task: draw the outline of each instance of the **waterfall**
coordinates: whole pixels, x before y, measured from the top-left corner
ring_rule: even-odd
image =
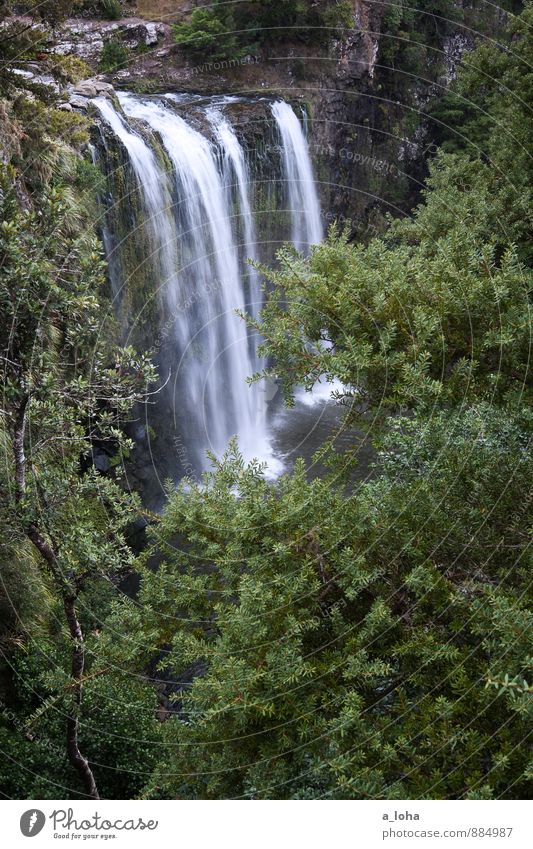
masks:
[[[153,99],[119,92],[121,113],[107,100],[96,98],[95,104],[101,116],[125,148],[141,201],[157,269],[166,331],[165,358],[172,370],[173,409],[180,438],[186,447],[188,467],[206,468],[206,449],[220,457],[230,437],[236,434],[243,457],[266,460],[273,475],[282,468],[270,450],[266,392],[261,384],[249,385],[245,379],[263,366],[256,353],[257,339],[236,312],[248,311],[256,317],[261,309],[261,290],[258,272],[245,261],[261,259],[254,218],[254,183],[243,147],[221,104],[208,104],[202,111],[204,122],[211,130],[211,139],[175,109],[182,101],[170,95]],[[299,248],[321,238],[318,204],[305,137],[293,110],[286,104],[275,104],[275,113],[282,140],[284,172],[291,198],[292,235]],[[272,178],[281,184],[280,174]]]
[[[292,240],[298,251],[307,252],[310,245],[319,243],[322,239],[323,233],[320,210],[307,143],[299,121],[290,105],[283,101],[278,101],[272,105],[272,112],[277,125],[281,140],[284,176],[287,185],[289,206],[292,222]]]
[[[245,295],[247,312],[255,318],[259,316],[262,304],[262,291],[258,272],[248,261],[258,261],[256,233],[250,198],[252,181],[243,150],[234,129],[219,108],[214,107],[207,110],[207,115],[222,153],[222,174],[227,193],[227,202],[230,207],[236,206],[239,212],[241,237],[241,259],[244,271],[244,281],[247,285]],[[249,350],[254,373],[259,372],[266,365],[257,355],[258,336],[249,335]],[[259,405],[261,408],[261,396],[259,396]]]
[[[231,204],[231,189],[236,186],[240,211],[242,219],[244,256],[248,260],[257,261],[256,238],[255,226],[251,208],[250,193],[251,178],[242,147],[239,142],[234,129],[218,108],[212,108],[207,111],[207,116],[213,127],[217,138],[223,152],[224,164],[224,179],[229,191],[229,200]],[[251,314],[257,317],[261,306],[261,291],[259,283],[259,276],[254,266],[248,265],[247,270],[249,285],[249,300],[247,305]]]
[[[137,179],[137,183],[143,200],[146,216],[146,225],[149,230],[154,256],[146,259],[156,261],[162,285],[172,281],[176,267],[176,246],[171,214],[171,199],[166,174],[158,164],[156,157],[146,142],[139,135],[128,128],[123,119],[116,111],[110,101],[102,97],[92,100],[103,119],[107,122],[115,134],[127,150],[131,165]]]

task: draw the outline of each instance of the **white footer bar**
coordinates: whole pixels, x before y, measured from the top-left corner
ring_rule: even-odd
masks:
[[[1,801],[1,844],[6,847],[35,847],[86,845],[170,849],[180,845],[189,849],[345,849],[373,849],[377,847],[409,847],[415,849],[455,847],[459,849],[498,847],[525,849],[532,846],[529,803],[517,801],[347,801],[141,801],[44,801]]]

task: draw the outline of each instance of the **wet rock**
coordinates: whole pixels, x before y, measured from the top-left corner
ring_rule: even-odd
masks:
[[[97,96],[97,89],[92,80],[85,80],[75,85],[73,89],[73,94],[88,98],[93,98]]]
[[[153,46],[157,44],[160,38],[165,35],[165,27],[157,23],[150,22],[145,24],[145,35],[144,42],[146,46]]]
[[[89,99],[99,96],[110,97],[114,94],[114,89],[111,84],[96,78],[91,78],[82,81],[70,87],[69,90],[71,94],[71,103],[72,101],[72,97],[79,97]]]
[[[12,71],[18,76],[21,77],[31,83],[48,87],[56,93],[59,93],[60,89],[59,85],[53,76],[49,74],[39,73],[40,69],[36,66],[33,66],[31,70],[27,68],[23,69],[16,68]]]
[[[89,103],[89,98],[83,96],[77,95],[72,95],[70,98],[69,103],[73,109],[74,108],[83,110],[87,110]]]
[[[114,92],[114,88],[112,84],[99,80],[94,80],[94,86],[96,89],[98,95],[112,96]]]
[[[15,68],[13,71],[17,76],[22,77],[25,79],[32,80],[34,77],[34,73],[28,70],[26,70]]]
[[[110,459],[108,455],[103,451],[97,449],[93,451],[93,463],[96,469],[101,472],[107,472],[110,467]]]

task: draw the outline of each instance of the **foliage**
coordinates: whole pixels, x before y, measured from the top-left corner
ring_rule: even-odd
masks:
[[[120,41],[111,39],[105,43],[102,52],[100,62],[100,70],[104,72],[114,72],[123,68],[127,65],[129,54],[128,50]]]
[[[43,798],[79,797],[77,776],[65,757],[64,732],[64,710],[68,692],[68,677],[64,671],[68,662],[68,642],[42,636],[11,655],[13,683],[9,704],[0,705],[0,749],[9,752],[10,758],[4,757],[0,770],[0,785],[6,795],[31,799]],[[154,764],[160,726],[156,719],[155,691],[147,684],[113,670],[97,668],[89,668],[84,689],[83,713],[81,720],[81,742],[90,759],[101,766],[98,772],[100,793],[106,798],[131,798],[141,789]],[[90,592],[85,599],[93,611],[105,616],[105,610]],[[97,654],[98,631],[94,630],[90,635],[92,654]]]
[[[495,201],[493,176],[483,164],[442,156],[433,166],[425,204],[419,208],[412,221],[391,226],[385,238],[373,240],[367,248],[348,244],[345,236],[337,236],[334,229],[325,243],[315,248],[309,261],[296,259],[287,252],[280,253],[281,271],[265,271],[273,287],[270,292],[260,325],[265,341],[262,351],[275,360],[270,372],[280,374],[288,396],[293,385],[302,381],[310,388],[322,373],[338,378],[346,387],[358,387],[350,393],[356,410],[382,410],[421,406],[429,410],[434,403],[447,404],[483,397],[501,398],[522,391],[528,374],[530,331],[527,315],[530,274],[521,263],[499,214],[501,206]]]
[[[435,120],[434,138],[445,150],[465,152],[474,157],[482,157],[489,160],[512,180],[512,189],[515,195],[526,187],[530,189],[532,172],[529,152],[532,142],[531,122],[527,120],[528,106],[533,98],[533,76],[531,69],[533,58],[533,46],[530,33],[533,22],[533,8],[529,2],[520,17],[510,17],[504,43],[496,47],[483,44],[464,58],[462,71],[452,91],[436,101],[431,108],[430,114]]]
[[[458,91],[474,90],[481,76],[488,81],[490,65],[499,70],[490,84],[491,121],[480,124],[478,138],[482,146],[471,155],[438,155],[431,167],[423,202],[410,220],[393,223],[382,239],[374,239],[367,248],[350,244],[333,230],[326,244],[314,248],[310,260],[295,259],[286,251],[281,254],[281,271],[265,272],[272,285],[259,329],[265,338],[263,352],[273,359],[272,371],[280,373],[287,395],[297,381],[311,386],[322,372],[337,377],[348,387],[358,387],[351,399],[358,409],[430,408],[434,404],[451,404],[482,398],[503,399],[529,390],[531,261],[531,166],[526,152],[530,144],[529,104],[533,93],[527,75],[523,81],[523,67],[531,55],[531,40],[523,34],[532,14],[529,8],[512,29],[513,53],[485,47],[474,53],[458,83]]]
[[[345,29],[353,27],[353,11],[349,2],[342,0],[320,0],[314,3],[303,0],[279,0],[275,3],[258,0],[254,2],[242,2],[234,5],[217,0],[207,8],[195,8],[187,19],[174,26],[176,42],[197,56],[212,59],[237,56],[255,52],[258,45],[285,40],[293,40],[319,44],[326,43],[334,37],[340,37]]]
[[[110,622],[121,622],[125,639],[107,642],[104,651],[118,665],[144,665],[156,656],[161,678],[189,683],[175,685],[176,714],[163,725],[165,748],[144,794],[156,798],[515,798],[529,794],[532,769],[526,742],[532,713],[530,539],[533,517],[531,493],[530,263],[527,244],[529,179],[522,154],[529,90],[520,84],[513,55],[502,53],[503,68],[494,86],[493,115],[506,114],[509,132],[502,142],[499,123],[484,127],[484,155],[440,154],[433,165],[423,202],[410,221],[391,223],[385,235],[362,248],[335,232],[306,259],[285,248],[277,270],[265,269],[267,301],[257,327],[264,339],[263,353],[289,397],[295,383],[311,387],[321,375],[340,380],[350,419],[372,427],[377,456],[374,480],[354,486],[350,473],[357,458],[357,443],[338,457],[326,443],[318,453],[331,469],[323,478],[308,481],[302,461],[275,483],[266,481],[258,464],[245,464],[235,444],[199,485],[189,480],[170,492],[167,508],[138,564],[142,583],[136,604],[116,605]],[[524,40],[514,44],[514,54],[526,49]]]
[[[427,76],[429,64],[440,60],[442,40],[454,30],[454,26],[462,20],[463,11],[460,5],[451,0],[401,0],[390,5],[383,17],[378,61],[388,75],[391,84],[400,88],[413,84],[402,74]]]
[[[20,3],[13,0],[3,0],[0,3],[0,20],[11,15],[25,15],[29,16],[36,21],[40,21],[53,28],[57,26],[66,18],[76,14],[83,5],[83,0],[24,0]],[[27,30],[25,21],[22,25]]]
[[[208,53],[209,57],[216,58],[234,54],[237,49],[237,42],[235,37],[228,29],[227,18],[224,22],[214,9],[205,8],[195,8],[191,14],[190,18],[182,23],[174,25],[175,40],[177,44],[185,46],[191,53],[198,54]]]
[[[187,482],[171,496],[163,521],[152,533],[153,550],[167,552],[157,573],[143,567],[139,605],[128,606],[122,650],[137,643],[141,657],[148,646],[161,649],[160,672],[180,681],[191,667],[205,670],[179,694],[181,720],[172,719],[163,726],[166,748],[147,792],[159,798],[366,798],[494,797],[525,792],[528,754],[521,745],[532,710],[526,695],[497,694],[490,682],[495,678],[528,678],[531,616],[526,607],[529,559],[527,526],[533,519],[528,489],[533,466],[527,447],[532,415],[481,405],[463,413],[439,414],[428,421],[398,420],[383,444],[379,477],[347,498],[332,478],[307,482],[303,463],[273,486],[265,481],[256,466],[246,466],[234,448],[201,486]],[[178,528],[188,546],[175,547]]]
[[[110,20],[119,20],[122,16],[122,9],[121,5],[120,0],[99,0],[99,4],[102,10],[103,17],[104,17]]]
[[[49,65],[50,67],[50,72],[62,82],[69,82],[76,83],[91,76],[92,72],[90,66],[83,60],[77,56],[69,55],[53,55],[50,59]]]
[[[129,447],[120,427],[135,401],[143,396],[153,373],[147,359],[137,356],[132,350],[115,348],[109,339],[102,342],[99,291],[102,285],[104,267],[94,237],[85,231],[85,210],[71,205],[68,187],[54,186],[23,210],[6,179],[1,201],[2,221],[0,228],[0,345],[2,353],[3,399],[2,421],[7,446],[6,483],[0,502],[0,514],[6,537],[18,549],[32,542],[48,591],[75,617],[75,602],[83,598],[89,579],[106,580],[123,573],[133,559],[124,532],[137,515],[138,505],[113,479],[100,477],[90,463],[93,441],[123,450]],[[79,684],[67,684],[70,674],[64,664],[70,638],[63,632],[57,634],[61,686],[58,693],[63,715],[79,717]],[[82,637],[78,637],[72,650],[79,653]],[[84,670],[92,668],[88,657]]]
[[[80,147],[88,141],[88,122],[84,117],[58,109],[55,92],[12,72],[10,62],[17,47],[25,50],[22,58],[31,58],[39,43],[40,30],[23,30],[15,22],[2,52],[7,61],[0,78],[0,135],[3,161],[0,167],[0,350],[3,390],[0,430],[5,457],[0,490],[0,514],[3,525],[1,627],[2,666],[0,736],[11,752],[2,769],[3,793],[45,797],[87,792],[79,765],[85,763],[76,742],[84,720],[82,692],[85,674],[102,676],[94,652],[85,653],[83,614],[77,618],[77,607],[94,600],[94,583],[108,586],[128,569],[133,557],[125,535],[138,514],[139,504],[125,492],[117,476],[101,477],[92,466],[92,450],[95,443],[118,453],[130,449],[121,429],[135,402],[143,398],[154,373],[148,359],[114,344],[114,322],[104,319],[108,311],[103,298],[105,266],[94,229],[97,182],[92,166],[80,157]],[[53,661],[53,675],[39,688],[36,675],[24,664],[24,656]],[[131,701],[112,715],[128,723],[145,697],[132,689]],[[109,794],[126,792],[115,773],[102,779]],[[130,745],[123,757],[113,756],[118,769],[126,770],[136,757]],[[60,62],[60,74],[73,77],[81,68]],[[38,730],[29,732],[25,723],[33,709]],[[47,724],[53,704],[56,718],[49,729]],[[146,719],[155,723],[153,709]],[[103,709],[102,723],[110,722]],[[8,561],[15,556],[17,569]]]
[[[135,561],[127,533],[141,506],[124,491],[119,459],[132,448],[121,427],[154,376],[148,358],[116,345],[103,294],[106,270],[90,219],[100,178],[78,152],[88,137],[85,119],[60,111],[52,95],[19,80],[9,66],[19,48],[28,59],[35,54],[38,36],[17,29],[2,50],[0,125],[3,159],[0,193],[0,343],[4,387],[0,436],[6,460],[0,478],[0,519],[5,540],[0,562],[6,598],[2,603],[0,749],[11,752],[0,764],[2,793],[27,798],[81,797],[84,791],[78,772],[65,756],[65,718],[74,721],[103,795],[125,798],[514,798],[528,795],[533,768],[526,745],[532,716],[531,582],[531,391],[529,110],[531,99],[529,7],[510,30],[511,47],[482,47],[467,60],[453,96],[434,112],[446,150],[435,158],[422,202],[410,221],[396,222],[364,248],[335,231],[306,258],[283,249],[277,269],[263,269],[268,297],[257,326],[264,339],[263,352],[289,400],[295,383],[310,387],[323,375],[339,379],[348,418],[371,430],[377,455],[372,480],[354,485],[359,437],[339,456],[327,441],[318,451],[327,473],[309,481],[302,461],[273,483],[257,463],[245,464],[235,443],[199,484],[189,480],[168,488],[168,507],[148,531],[148,547]],[[346,4],[250,2],[197,9],[177,30],[177,39],[196,55],[255,49],[278,38],[311,41],[348,24]],[[426,25],[410,2],[389,7],[381,60],[419,74],[451,25],[449,3],[435,0],[422,6]],[[92,464],[93,446],[104,444],[115,455],[109,475],[99,475]],[[117,583],[135,567],[141,586],[134,601],[116,591]],[[66,608],[77,616],[81,637],[73,636]],[[165,723],[155,719],[163,689]],[[72,671],[82,645],[84,654],[78,678]]]
[[[6,533],[0,553],[0,669],[2,674],[10,675],[5,660],[12,649],[28,639],[36,639],[46,633],[53,596],[50,583],[39,569],[39,561],[35,551],[28,541],[11,541]],[[2,474],[1,484],[3,488],[7,486],[6,476]]]

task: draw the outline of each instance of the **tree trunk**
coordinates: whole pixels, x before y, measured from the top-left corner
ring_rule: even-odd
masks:
[[[53,576],[61,596],[72,642],[72,658],[71,671],[73,682],[72,704],[67,713],[66,743],[69,761],[79,774],[87,795],[95,800],[99,798],[96,782],[89,763],[80,751],[78,743],[79,718],[82,696],[82,682],[85,659],[84,641],[81,627],[77,617],[75,604],[77,593],[69,586],[67,578],[62,574],[58,559],[58,552],[46,536],[33,521],[29,522],[22,520],[25,533],[46,562]],[[13,448],[15,464],[15,475],[16,503],[20,505],[26,493],[26,462],[24,446],[25,437],[26,413],[29,397],[25,395],[20,404],[15,420],[13,442]]]
[[[72,654],[72,678],[74,682],[73,703],[67,718],[67,749],[69,760],[81,776],[88,796],[98,800],[99,796],[93,773],[87,760],[80,751],[78,743],[79,717],[82,695],[82,682],[85,658],[83,634],[77,616],[75,606],[75,596],[65,595],[63,600],[65,613],[73,643]]]

